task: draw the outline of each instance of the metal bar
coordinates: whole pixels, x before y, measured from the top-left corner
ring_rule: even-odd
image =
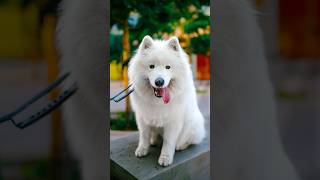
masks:
[[[112,99],[116,102],[118,102],[122,100],[126,97],[130,95],[134,90],[135,89],[132,89],[128,91],[128,93],[121,97],[117,99]]]
[[[133,85],[131,83],[127,88],[123,90],[111,98],[110,101],[113,100],[121,94],[127,90]]]
[[[34,103],[36,101],[42,97],[47,94],[64,81],[70,74],[70,72],[63,74],[62,76],[52,83],[46,88],[33,97],[25,103],[19,107],[14,111],[4,116],[0,117],[0,123],[4,122],[5,121],[10,120],[12,117],[13,116],[19,113],[25,109],[30,105]]]
[[[65,101],[70,97],[76,92],[78,88],[76,84],[74,83],[71,87],[61,93],[57,98],[52,101],[45,107],[36,113],[32,115],[23,121],[18,123],[15,123],[12,119],[13,124],[17,127],[21,129],[23,129],[33,124],[39,120],[43,117],[47,115],[52,111],[58,107]]]

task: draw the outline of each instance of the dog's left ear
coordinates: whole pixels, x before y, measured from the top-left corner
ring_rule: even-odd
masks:
[[[143,39],[141,45],[140,44],[140,49],[144,50],[149,49],[150,49],[153,43],[153,39],[148,35],[146,35]]]
[[[175,51],[179,51],[180,46],[178,38],[174,36],[175,37],[171,37],[168,41],[168,44],[171,49]]]

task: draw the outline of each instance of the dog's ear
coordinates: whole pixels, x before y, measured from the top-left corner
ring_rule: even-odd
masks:
[[[140,49],[145,50],[145,49],[149,49],[152,45],[153,43],[153,39],[148,35],[146,35],[143,39],[141,45],[140,44]]]
[[[168,43],[169,47],[175,51],[179,51],[180,47],[179,41],[177,37],[173,36],[175,37],[171,37],[168,41]]]

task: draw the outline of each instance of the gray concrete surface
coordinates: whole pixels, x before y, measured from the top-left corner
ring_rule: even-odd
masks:
[[[140,158],[135,157],[134,152],[137,146],[138,140],[138,133],[131,134],[132,135],[112,141],[111,146],[110,154],[111,178],[118,179],[193,179],[210,180],[210,140],[208,136],[200,145],[191,146],[185,150],[181,151],[175,153],[173,164],[167,167],[163,167],[157,164],[161,149],[159,145],[155,147],[150,147],[149,153],[146,157]]]

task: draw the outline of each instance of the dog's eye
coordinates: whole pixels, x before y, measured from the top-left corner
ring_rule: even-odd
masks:
[[[149,67],[150,69],[154,69],[155,66],[154,65],[150,65]]]
[[[167,66],[164,68],[169,69],[170,69],[170,66]]]

